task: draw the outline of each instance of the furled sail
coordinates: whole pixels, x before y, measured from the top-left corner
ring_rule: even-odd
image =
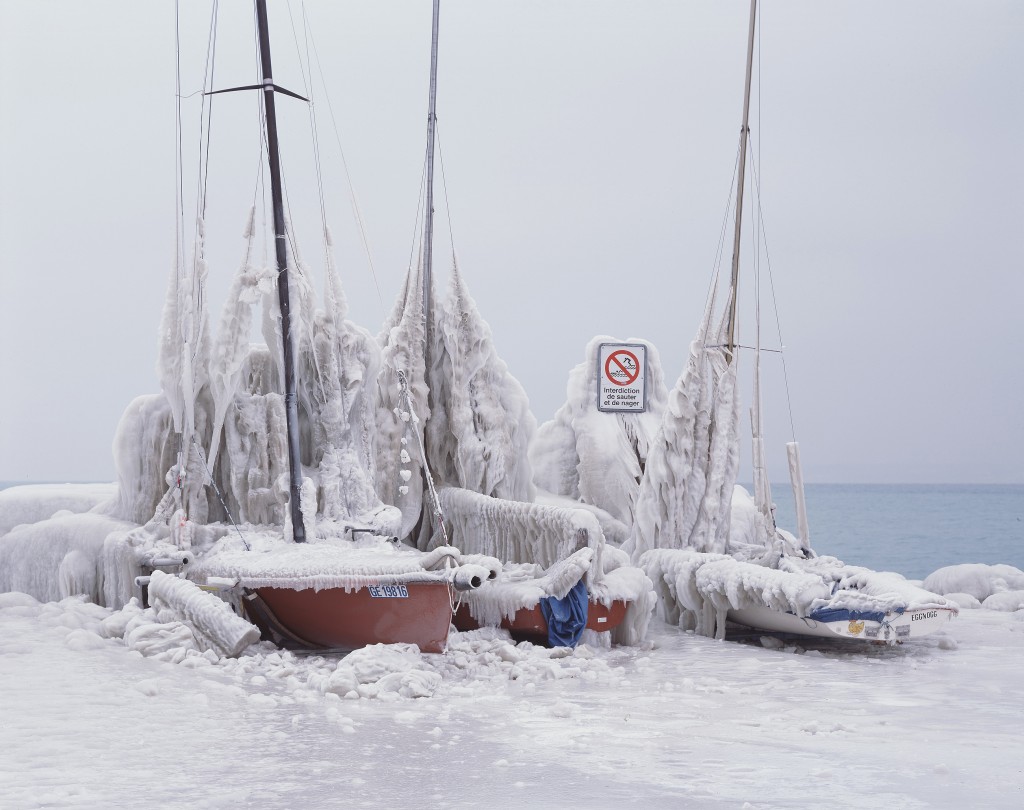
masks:
[[[535,491],[526,450],[537,427],[525,392],[495,351],[489,326],[482,318],[457,267],[453,266],[450,278],[448,296],[444,305],[433,309],[435,319],[429,376],[431,418],[427,428],[429,453],[432,471],[442,482],[489,496],[518,501],[534,501]]]
[[[692,548],[700,552],[723,553],[728,546],[732,493],[738,469],[738,399],[736,389],[736,362],[730,363],[722,339],[722,329],[711,329],[713,298],[708,306],[697,335],[691,345],[687,366],[669,395],[661,426],[652,443],[639,489],[632,535],[624,546],[636,560],[645,551],[655,548]]]
[[[423,439],[425,421],[429,418],[428,392],[425,376],[425,337],[422,285],[422,269],[418,266],[410,269],[401,295],[378,340],[382,350],[382,361],[377,380],[377,491],[384,502],[397,507],[402,513],[399,537],[407,537],[419,523],[423,505],[423,466],[418,449]],[[408,381],[410,397],[418,419],[414,419],[404,404],[399,381],[398,371],[404,372]]]

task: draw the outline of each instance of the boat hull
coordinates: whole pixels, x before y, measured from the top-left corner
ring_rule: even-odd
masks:
[[[532,608],[519,608],[511,618],[505,616],[500,625],[503,629],[507,629],[516,641],[528,641],[546,646],[548,642],[548,626],[539,605]],[[627,603],[621,600],[615,600],[609,606],[589,601],[586,629],[600,632],[609,631],[619,626],[625,618]],[[472,616],[466,604],[461,604],[452,619],[457,630],[464,631],[479,629],[481,625]]]
[[[845,619],[829,622],[817,621],[810,618],[801,618],[793,614],[761,607],[739,610],[730,610],[727,616],[728,620],[747,627],[768,631],[825,638],[840,638],[858,641],[872,641],[895,642],[924,636],[942,629],[958,614],[952,609],[930,609],[908,610],[901,614],[891,613],[882,622],[863,619]]]
[[[449,585],[442,581],[372,589],[377,592],[406,593],[406,597],[375,595],[366,587],[347,591],[341,588],[295,590],[284,588],[263,587],[252,590],[259,601],[247,598],[243,601],[250,616],[266,636],[280,643],[279,635],[292,646],[338,651],[349,651],[373,644],[411,643],[426,653],[442,653],[445,649],[452,617],[452,603]]]

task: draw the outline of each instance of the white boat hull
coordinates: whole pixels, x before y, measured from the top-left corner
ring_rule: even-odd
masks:
[[[845,619],[828,622],[818,621],[763,607],[757,607],[740,610],[730,610],[727,615],[728,620],[747,627],[768,631],[825,638],[841,638],[858,641],[874,641],[893,642],[922,637],[944,628],[958,612],[952,609],[940,608],[909,610],[901,614],[890,613],[881,622],[862,619]]]

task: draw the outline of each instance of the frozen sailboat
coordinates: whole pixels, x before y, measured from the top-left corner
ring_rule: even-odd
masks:
[[[289,266],[296,251],[289,251],[289,230],[285,221],[276,130],[275,93],[285,92],[273,82],[265,0],[256,1],[266,143],[272,197],[287,435],[291,544],[272,543],[256,549],[242,537],[245,548],[212,549],[195,568],[208,578],[229,579],[240,592],[240,605],[266,633],[280,642],[334,649],[351,649],[371,643],[413,643],[426,652],[443,652],[453,611],[454,590],[479,586],[488,572],[477,566],[459,566],[459,552],[447,545],[428,555],[397,541],[400,527],[395,508],[382,504],[366,481],[353,481],[369,473],[368,466],[353,462],[352,442],[346,442],[345,420],[331,410],[365,396],[344,379],[344,340],[328,340],[326,369],[341,378],[323,384],[323,352],[313,335],[312,362],[305,366],[317,376],[322,400],[319,424],[300,426],[289,312]],[[353,493],[344,488],[364,488],[362,505],[371,507],[371,517],[360,524],[350,508]],[[323,433],[325,440],[310,459],[302,459],[302,432]],[[400,382],[404,420],[418,422],[404,377]],[[310,479],[302,480],[303,466],[318,461],[321,474],[318,493]],[[335,403],[327,392],[339,382],[349,384]],[[436,72],[436,57],[432,60],[431,86]],[[315,537],[307,537],[306,523],[310,523]],[[328,288],[336,301],[341,290]],[[343,504],[328,502],[333,496]]]
[[[0,589],[20,589],[44,601],[82,593],[102,604],[119,609],[150,576],[167,599],[178,600],[181,588],[167,588],[159,571],[172,571],[201,597],[197,587],[215,590],[276,643],[297,647],[347,650],[373,643],[410,643],[429,653],[445,648],[457,589],[477,587],[492,569],[462,564],[458,550],[446,545],[428,554],[403,542],[403,510],[378,496],[377,453],[402,459],[393,469],[394,477],[411,478],[410,436],[419,419],[394,367],[382,369],[381,350],[369,333],[349,321],[324,216],[325,294],[320,306],[286,212],[275,105],[278,95],[307,100],[276,83],[272,69],[266,1],[255,0],[259,83],[225,90],[212,87],[215,28],[211,34],[200,120],[201,130],[193,258],[184,261],[184,182],[179,182],[178,254],[161,325],[160,373],[162,393],[136,398],[123,415],[114,444],[118,483],[116,495],[85,514],[65,515],[13,528],[0,542]],[[231,91],[254,91],[260,100],[261,138],[255,198],[270,198],[270,269],[255,264],[256,204],[250,213],[245,258],[232,284],[218,330],[210,330],[206,308],[205,217],[211,100]],[[399,391],[399,429],[382,432],[377,386]],[[251,345],[252,311],[262,300],[264,345]],[[221,618],[216,610],[195,612],[211,616],[214,636]],[[179,91],[179,157],[182,152]],[[202,599],[184,596],[179,606]]]
[[[461,594],[454,624],[459,629],[501,625],[516,638],[554,644],[576,644],[586,629],[597,633],[594,643],[635,643],[642,638],[654,603],[649,580],[619,550],[606,546],[603,529],[586,510],[538,503],[527,451],[536,426],[526,394],[495,351],[489,328],[478,311],[453,256],[446,302],[434,303],[434,153],[439,0],[433,0],[430,101],[423,204],[424,222],[420,265],[410,269],[403,305],[390,322],[384,339],[386,363],[395,363],[395,356],[408,355],[409,393],[417,408],[429,413],[421,434],[426,450],[422,453],[440,482],[436,494],[430,474],[406,479],[403,512],[420,548],[427,551],[447,546],[452,536],[466,564],[484,565],[491,572],[480,587]],[[404,339],[393,352],[394,339],[420,331],[425,333],[423,357],[408,354],[405,347],[418,344]],[[419,486],[427,497],[420,517],[411,498]],[[390,475],[381,485],[385,489],[396,479]],[[382,470],[394,459],[381,459]]]
[[[740,345],[738,328],[740,252],[757,4],[752,0],[736,187],[731,273],[720,312],[717,275],[684,371],[669,397],[662,424],[649,452],[636,503],[636,516],[627,548],[656,585],[662,617],[708,636],[724,637],[727,620],[763,630],[857,640],[893,642],[930,633],[944,626],[957,612],[957,606],[941,596],[918,588],[897,574],[850,566],[832,557],[818,557],[810,547],[798,446],[794,440],[787,446],[799,527],[797,536],[776,527],[765,461],[760,380],[762,346],[759,314],[756,318],[754,346]],[[737,378],[740,350],[753,351],[753,400],[751,408],[753,479],[753,495],[735,485],[739,463],[739,396]]]

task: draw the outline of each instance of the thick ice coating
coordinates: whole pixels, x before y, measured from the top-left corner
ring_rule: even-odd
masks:
[[[541,425],[530,448],[530,459],[538,487],[549,492],[599,507],[627,526],[632,526],[640,481],[650,453],[651,442],[659,427],[666,400],[666,391],[659,356],[655,347],[643,339],[631,338],[625,342],[643,344],[647,350],[648,409],[641,413],[612,413],[599,411],[597,407],[598,355],[601,343],[622,343],[617,338],[598,335],[588,343],[583,361],[570,372],[565,403],[556,413],[553,419]]]

